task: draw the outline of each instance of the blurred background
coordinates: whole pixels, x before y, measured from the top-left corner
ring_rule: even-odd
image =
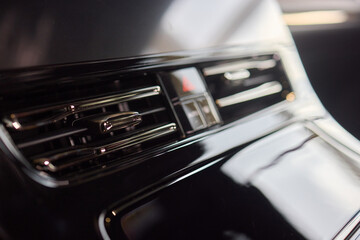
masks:
[[[320,99],[327,109],[340,124],[360,140],[360,71],[360,0],[278,0],[284,13],[283,16],[291,31],[302,60],[306,71],[311,82]]]

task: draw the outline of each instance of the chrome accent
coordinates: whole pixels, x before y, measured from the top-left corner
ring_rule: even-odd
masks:
[[[107,106],[119,103],[143,98],[158,95],[159,95],[162,89],[158,86],[152,86],[154,87],[149,87],[135,90],[124,93],[117,94],[109,96],[86,100],[76,102],[69,104],[65,104],[47,107],[29,111],[25,112],[13,113],[7,117],[2,120],[8,128],[12,128],[16,130],[26,130],[31,129],[48,124],[56,122],[64,118],[73,114],[93,109]],[[19,118],[25,117],[36,114],[47,112],[48,111],[54,111],[58,112],[52,116],[29,123],[20,123]]]
[[[203,72],[205,76],[209,76],[226,73],[227,72],[235,72],[244,69],[244,70],[249,69],[259,69],[263,70],[273,68],[276,66],[276,60],[272,59],[267,59],[269,60],[261,60],[263,61],[258,60],[258,61],[254,60],[244,61],[240,61],[222,64],[210,67],[205,68],[204,67]]]
[[[279,82],[275,81],[271,81],[273,82],[269,82],[262,84],[259,86],[245,91],[216,100],[216,104],[220,107],[224,107],[244,102],[263,97],[277,93],[278,93],[282,91],[282,86]]]
[[[122,113],[108,114],[110,113],[91,116],[87,117],[76,120],[72,123],[73,126],[86,127],[90,131],[97,133],[101,133],[104,134],[108,132],[125,128],[137,125],[142,122],[142,116],[137,112],[120,112]]]
[[[250,73],[249,70],[245,69],[241,69],[236,71],[230,72],[228,72],[224,73],[225,80],[226,79],[232,81],[236,81],[246,79],[250,77]]]
[[[162,126],[146,131],[140,133],[111,143],[99,146],[91,147],[86,147],[74,149],[59,153],[46,157],[39,157],[32,161],[36,164],[36,168],[40,170],[45,170],[55,172],[91,159],[97,157],[132,146],[175,132],[177,128],[175,123],[171,123],[166,125]],[[58,161],[74,157],[71,161],[54,165]]]
[[[354,233],[358,228],[360,224],[360,212],[358,212],[346,225],[335,237],[334,240],[341,240],[348,239],[348,236],[349,238],[351,234],[355,234]]]

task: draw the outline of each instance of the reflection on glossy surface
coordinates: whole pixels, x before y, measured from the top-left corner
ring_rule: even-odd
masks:
[[[320,131],[327,133],[323,137],[327,137],[326,141],[332,142],[336,144],[337,148],[344,152],[352,158],[355,165],[358,166],[357,169],[360,169],[360,154],[359,141],[353,136],[348,132],[332,118],[327,118],[323,119],[318,119],[314,121],[314,123]],[[347,149],[349,151],[344,151]],[[357,174],[360,175],[360,172]]]
[[[265,40],[270,41],[292,42],[289,34],[283,25],[279,10],[271,0],[243,1],[231,0],[220,3],[203,0],[199,1],[183,0],[166,1],[162,0],[150,1],[78,1],[70,3],[40,0],[30,3],[17,4],[16,1],[9,0],[3,1],[0,10],[0,69],[48,64],[126,57],[146,54],[209,48],[209,47],[253,43]]]
[[[190,0],[179,0],[172,3],[160,21],[158,32],[148,47],[156,51],[163,51],[163,49],[187,49],[195,47],[214,46],[221,44],[231,45],[255,42],[261,40],[265,40],[269,41],[277,39],[281,41],[288,39],[287,32],[280,28],[275,27],[283,25],[282,20],[276,15],[280,12],[269,0],[253,0],[239,1],[235,0],[225,1],[218,5],[205,0],[198,1],[194,2]]]
[[[284,130],[268,138],[251,145],[236,155],[223,166],[222,170],[235,181],[242,184],[248,181],[266,195],[278,211],[291,222],[293,226],[307,238],[324,239],[331,239],[353,215],[360,207],[360,182],[355,168],[344,161],[344,155],[332,148],[320,138],[316,138],[305,144],[296,151],[289,152],[285,155],[274,165],[260,172],[256,172],[279,154],[277,150],[281,151],[281,145],[285,148],[300,141],[306,137],[306,131],[298,130],[286,135]]]
[[[311,25],[332,24],[337,24],[346,22],[349,18],[348,14],[344,11],[338,10],[335,10],[331,11],[321,11],[303,12],[291,13],[283,14],[283,17],[287,25],[294,26]]]
[[[218,154],[220,149],[229,149],[235,148],[244,144],[249,141],[254,140],[272,132],[275,129],[283,127],[287,125],[292,121],[291,118],[292,116],[285,112],[283,112],[278,114],[258,116],[251,116],[251,121],[244,121],[238,123],[239,129],[234,128],[230,128],[220,132],[215,135],[210,136],[202,141],[202,146],[205,150],[203,154],[194,161],[193,164],[199,163],[208,159],[212,158]],[[229,138],[230,134],[235,134],[231,136],[237,136]]]
[[[296,149],[312,135],[310,131],[306,129],[300,124],[296,124],[282,130],[274,134],[270,137],[264,138],[250,145],[235,155],[222,166],[222,171],[231,177],[236,177],[236,181],[244,185],[252,182],[253,178],[258,177],[254,174],[265,166],[267,166],[284,153],[291,149]],[[245,166],[247,167],[240,167]]]

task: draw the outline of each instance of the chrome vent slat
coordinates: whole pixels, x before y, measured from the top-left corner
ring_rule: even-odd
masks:
[[[141,112],[142,117],[143,116],[156,113],[163,111],[167,110],[166,109],[165,107],[161,107],[161,108],[152,109],[147,111]]]
[[[29,147],[46,142],[60,138],[69,136],[87,131],[87,128],[75,128],[77,129],[72,128],[68,128],[66,129],[62,129],[59,131],[49,132],[44,136],[39,136],[29,141],[27,141],[21,142],[17,144],[17,147],[21,149],[24,148]]]
[[[280,83],[276,81],[271,81],[273,82],[269,82],[261,84],[261,85],[251,89],[232,95],[222,98],[216,100],[217,105],[220,107],[224,107],[233,105],[260,98],[264,97],[281,92],[283,88],[281,84]]]
[[[135,135],[130,137],[115,141],[111,143],[105,145],[88,148],[89,147],[75,149],[62,152],[62,153],[53,155],[46,157],[42,157],[34,159],[33,161],[36,165],[38,169],[51,171],[56,172],[72,166],[77,165],[82,162],[114,152],[129,147],[157,138],[176,132],[176,123],[171,123],[166,125],[149,130]],[[69,160],[65,163],[61,163],[56,166],[56,161],[60,161],[68,157],[74,156],[75,157]]]
[[[276,61],[273,59],[268,59],[264,60],[256,60],[240,61],[222,64],[205,68],[203,70],[205,76],[209,76],[226,73],[229,72],[236,72],[243,69],[260,69],[262,70],[274,68],[276,65]]]
[[[108,106],[138,99],[145,98],[152,96],[159,95],[161,90],[159,86],[155,86],[153,87],[143,88],[119,94],[103,97],[75,102],[68,104],[64,104],[55,106],[47,107],[29,111],[8,114],[10,115],[3,120],[7,127],[17,130],[26,130],[53,123],[71,115],[77,113],[94,109]],[[29,123],[20,123],[19,119],[25,117],[50,111],[54,111],[58,113],[55,115]]]

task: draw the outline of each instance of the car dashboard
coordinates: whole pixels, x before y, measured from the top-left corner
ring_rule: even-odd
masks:
[[[272,0],[254,1],[158,1],[153,2],[107,1],[92,1],[71,3],[38,1],[20,4],[8,0],[0,10],[0,97],[1,113],[0,136],[0,239],[289,239],[357,239],[360,235],[360,146],[358,140],[339,125],[323,106],[309,82],[290,32],[283,22],[278,4]]]

